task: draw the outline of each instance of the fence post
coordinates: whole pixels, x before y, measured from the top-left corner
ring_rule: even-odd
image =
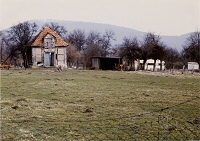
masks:
[[[160,135],[159,130],[160,130],[159,127],[160,123],[159,122],[160,118],[158,114],[158,138],[157,136],[158,140],[160,140],[159,135],[160,137],[159,133]]]
[[[136,134],[137,133],[136,128],[136,116],[134,119],[134,134]]]

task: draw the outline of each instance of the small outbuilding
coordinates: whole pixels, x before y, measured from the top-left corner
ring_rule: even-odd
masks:
[[[31,53],[32,66],[42,66],[46,67],[55,66],[55,67],[59,65],[65,67],[67,67],[67,46],[69,46],[68,43],[65,42],[52,28],[46,27],[37,35],[30,47]]]
[[[122,58],[118,57],[92,57],[92,68],[96,69],[107,70],[115,70],[116,63],[117,64],[121,64],[122,62]]]
[[[188,62],[188,70],[199,70],[199,64],[196,62]]]
[[[165,68],[165,62],[163,61],[161,62],[158,58],[155,63],[155,71],[160,70],[162,70],[162,72]],[[152,59],[148,59],[145,64],[145,70],[153,71],[154,65],[154,60]],[[161,67],[162,65],[162,69]]]

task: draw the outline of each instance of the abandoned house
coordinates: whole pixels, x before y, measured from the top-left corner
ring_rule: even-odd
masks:
[[[117,64],[121,64],[122,62],[122,58],[118,57],[92,57],[92,68],[94,69],[109,70],[115,70],[115,65]]]
[[[29,49],[31,52],[31,65],[34,66],[42,66],[46,67],[55,66],[61,65],[59,66],[67,67],[67,46],[69,46],[54,30],[48,27],[45,27],[36,37],[33,41]]]

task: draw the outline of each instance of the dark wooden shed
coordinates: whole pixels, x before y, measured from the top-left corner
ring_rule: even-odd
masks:
[[[122,62],[122,58],[118,57],[92,57],[92,68],[96,69],[107,70],[115,70],[115,65],[117,64],[121,64]]]

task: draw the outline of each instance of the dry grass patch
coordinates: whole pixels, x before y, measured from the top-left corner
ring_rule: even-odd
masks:
[[[47,140],[46,137],[50,140],[63,140],[68,136],[73,139],[78,139],[84,138],[88,139],[93,138],[93,140],[100,138],[107,138],[111,135],[111,131],[116,134],[112,135],[114,139],[119,139],[117,133],[124,140],[121,130],[114,128],[108,131],[108,126],[119,127],[125,126],[128,123],[133,126],[134,121],[132,117],[144,112],[149,112],[166,115],[171,111],[171,114],[178,119],[192,121],[199,116],[200,106],[200,76],[192,74],[184,75],[175,75],[160,73],[134,72],[104,71],[85,71],[67,70],[60,73],[50,69],[30,69],[26,70],[1,70],[1,107],[3,139],[15,139],[21,136],[28,140]],[[147,114],[144,118],[137,122],[142,123],[154,124],[158,118]],[[132,135],[132,132],[123,136],[128,138],[129,134]],[[97,127],[90,131],[89,127]],[[129,130],[128,126],[122,130]],[[9,132],[11,128],[15,132]],[[103,134],[106,130],[109,134]],[[145,133],[145,129],[140,131]],[[152,118],[152,123],[150,122]]]

